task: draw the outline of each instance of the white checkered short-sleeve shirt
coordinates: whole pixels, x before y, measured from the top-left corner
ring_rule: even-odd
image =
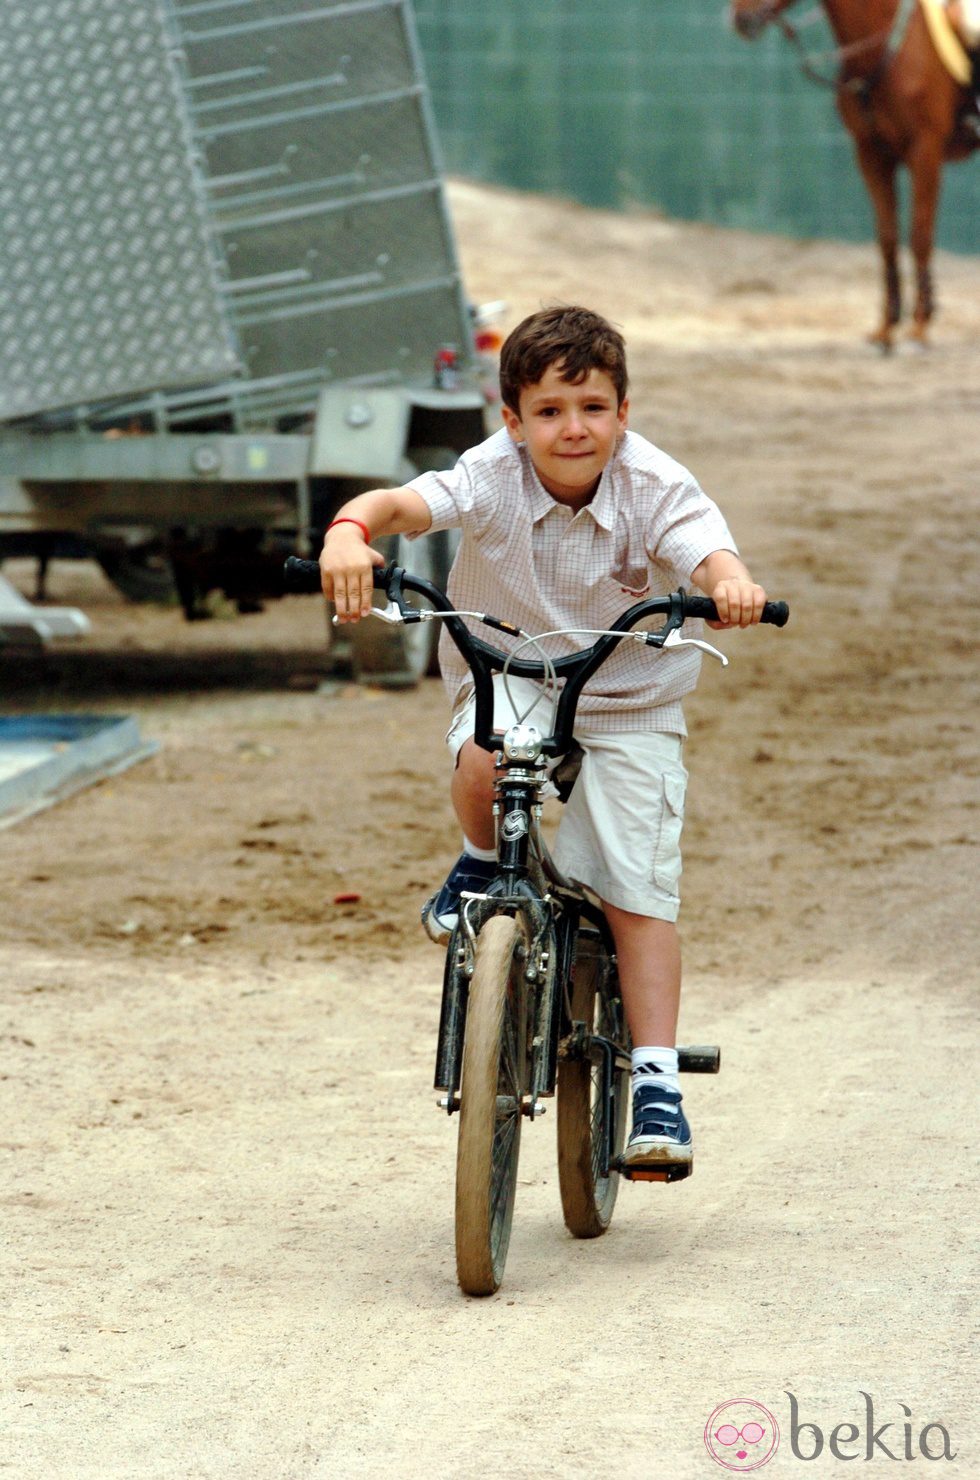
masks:
[[[410,483],[430,507],[433,530],[460,527],[462,540],[447,586],[453,605],[502,617],[533,633],[563,628],[606,628],[635,601],[689,585],[692,572],[712,551],[737,549],[723,516],[688,471],[640,435],[626,432],[589,505],[575,513],[552,499],[538,479],[526,449],[501,430],[463,455],[452,471],[423,473]],[[581,730],[686,732],[680,700],[696,686],[701,657],[695,648],[665,652],[623,642],[586,685],[577,710]],[[440,641],[440,664],[451,697],[457,700],[470,674],[460,655],[445,633]],[[549,651],[556,657],[592,644],[592,637],[550,638]],[[517,647],[517,641],[470,623],[481,637],[504,649]],[[701,623],[689,622],[690,635],[698,636]]]

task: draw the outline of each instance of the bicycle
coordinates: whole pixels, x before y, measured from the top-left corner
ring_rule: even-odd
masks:
[[[503,1276],[512,1224],[522,1123],[545,1113],[544,1099],[556,1098],[559,1187],[565,1223],[575,1237],[592,1238],[604,1233],[612,1218],[620,1179],[672,1181],[687,1177],[691,1166],[629,1167],[622,1162],[631,1062],[612,937],[600,905],[558,871],[539,828],[549,764],[574,755],[573,724],[582,688],[621,640],[637,641],[659,650],[694,644],[727,664],[727,658],[704,641],[680,635],[686,617],[716,617],[713,601],[681,591],[637,602],[606,631],[586,633],[596,639],[589,648],[552,660],[538,644],[553,633],[530,636],[512,623],[486,613],[458,612],[440,589],[391,563],[374,571],[374,583],[389,599],[371,614],[388,623],[442,621],[474,676],[476,743],[497,756],[496,798],[497,874],[483,893],[463,894],[459,919],[447,946],[434,1078],[441,1109],[460,1116],[456,1167],[455,1234],[458,1283],[471,1296],[494,1293]],[[545,682],[555,697],[553,731],[546,736],[523,715],[504,732],[494,732],[493,673]],[[721,1064],[718,1046],[679,1047],[679,1066],[682,1072],[717,1073]],[[319,565],[293,558],[286,562],[286,589],[320,590]],[[508,656],[469,632],[464,616],[521,640]],[[781,627],[789,617],[785,602],[767,602],[762,620]],[[574,766],[563,763],[554,771],[560,796],[574,784]],[[660,630],[636,630],[641,621],[662,614],[666,619]],[[429,610],[408,603],[406,591],[427,599]],[[538,660],[518,656],[527,647],[537,647]]]

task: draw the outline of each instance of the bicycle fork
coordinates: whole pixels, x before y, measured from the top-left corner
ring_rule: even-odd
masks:
[[[551,911],[531,880],[530,849],[540,810],[537,795],[542,778],[541,771],[523,765],[501,768],[504,774],[497,779],[494,813],[496,819],[499,872],[485,894],[463,896],[458,924],[448,946],[437,1052],[435,1088],[445,1092],[436,1103],[451,1115],[460,1109],[459,1084],[469,985],[474,969],[479,932],[490,915],[503,911],[521,917],[525,944],[520,947],[533,1018],[528,1034],[532,1060],[528,1092],[521,1109],[531,1119],[545,1112],[538,1096],[554,1092],[554,1047],[557,1031],[557,1007],[546,1013],[542,1005],[554,1002],[553,978],[556,968],[556,953]]]

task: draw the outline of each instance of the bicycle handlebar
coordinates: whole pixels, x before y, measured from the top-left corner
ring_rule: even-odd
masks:
[[[425,597],[435,611],[445,614],[445,627],[473,674],[476,703],[474,740],[490,752],[499,749],[499,737],[494,738],[492,676],[506,664],[513,675],[540,681],[547,675],[543,662],[512,658],[473,635],[444,593],[428,581],[414,576],[392,562],[373,571],[373,587],[385,591],[405,622],[420,622],[424,614],[403,600],[405,590]],[[565,680],[557,705],[554,735],[545,739],[543,754],[562,755],[570,748],[576,706],[584,685],[622,638],[629,636],[642,619],[661,614],[668,618],[662,630],[641,635],[648,645],[660,649],[671,632],[679,629],[686,618],[718,619],[715,604],[710,598],[679,592],[634,603],[591,647],[552,660],[554,675]],[[322,590],[319,563],[290,556],[284,566],[284,590],[310,593]],[[788,621],[789,610],[786,602],[766,602],[760,621],[781,627]],[[525,635],[512,623],[483,613],[483,623],[518,638]]]
[[[312,594],[321,590],[321,572],[318,562],[289,556],[284,565],[284,585],[288,592]],[[717,620],[717,611],[712,598],[685,594],[684,605],[686,617]],[[781,601],[766,601],[761,622],[781,627],[785,626],[789,617],[788,603]],[[403,571],[403,582],[409,589],[427,595],[437,591],[442,598],[436,609],[452,612],[454,609],[438,588]],[[387,591],[393,574],[398,568],[393,562],[383,567],[375,567],[373,573],[375,588]],[[666,609],[663,604],[670,598],[651,598],[651,603],[657,611]]]

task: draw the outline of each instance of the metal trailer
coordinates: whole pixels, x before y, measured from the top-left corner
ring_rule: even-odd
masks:
[[[0,556],[94,553],[111,579],[133,600],[177,593],[189,618],[201,614],[205,593],[219,588],[246,610],[278,592],[282,553],[315,546],[334,509],[358,488],[404,481],[416,469],[449,465],[485,433],[485,406],[409,0],[4,0],[0,22]],[[358,671],[410,682],[432,662],[427,630],[421,647],[385,630],[361,632],[353,655]],[[412,568],[442,580],[450,554],[445,536],[428,536],[412,549]]]

